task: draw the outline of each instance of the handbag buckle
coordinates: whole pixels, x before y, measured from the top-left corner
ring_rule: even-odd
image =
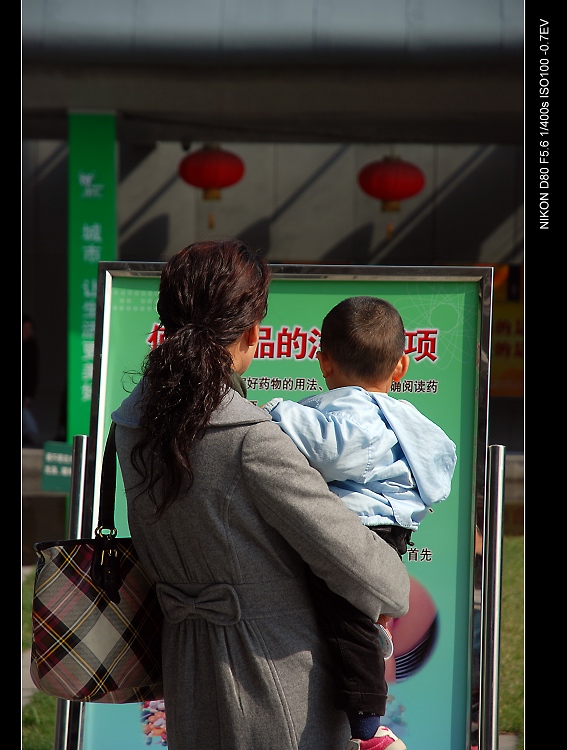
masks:
[[[91,575],[92,579],[97,586],[102,589],[110,601],[118,604],[120,601],[119,589],[121,584],[120,573],[120,562],[115,542],[117,532],[116,528],[108,529],[100,525],[95,531],[95,551],[91,571]]]
[[[102,526],[98,526],[95,530],[95,535],[102,538],[111,539],[115,538],[117,535],[117,530],[114,526],[111,530],[111,528]]]

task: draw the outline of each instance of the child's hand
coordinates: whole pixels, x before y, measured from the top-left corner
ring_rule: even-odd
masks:
[[[261,407],[263,410],[268,412],[269,413],[280,403],[284,400],[281,398],[273,398]]]
[[[386,660],[390,659],[394,652],[394,647],[392,635],[388,627],[388,623],[394,618],[381,614],[376,623],[378,637],[378,641],[381,647],[383,658]]]

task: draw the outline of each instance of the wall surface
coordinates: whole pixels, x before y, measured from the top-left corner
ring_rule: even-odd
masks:
[[[239,142],[521,143],[523,138],[523,0],[363,0],[340,2],[333,0],[215,0],[205,3],[194,0],[163,0],[157,4],[145,1],[22,0],[22,108],[24,138],[65,138],[67,111],[110,111],[116,113],[118,140],[149,144],[162,140],[217,140]]]
[[[158,4],[141,0],[87,2],[83,0],[22,0],[22,308],[35,318],[41,353],[40,390],[34,406],[45,441],[60,434],[60,407],[65,395],[67,315],[67,129],[69,112],[112,112],[117,120],[119,260],[164,260],[181,247],[211,234],[238,236],[261,248],[271,262],[413,265],[523,263],[524,11],[523,0],[403,0],[355,0],[345,4],[330,0],[293,0],[286,2],[247,0],[164,0]],[[360,191],[355,180],[360,167],[393,152],[420,167],[427,178],[423,192],[405,201],[396,215],[382,212],[379,203]],[[213,204],[176,176],[180,158],[207,142],[216,142],[240,155],[247,168],[243,179]],[[494,404],[495,441],[523,451],[523,399],[497,399]]]
[[[258,247],[271,263],[426,265],[521,264],[523,260],[522,150],[517,146],[443,145],[413,144],[397,148],[399,155],[423,169],[426,180],[423,192],[401,203],[398,212],[383,212],[378,201],[364,194],[356,182],[360,167],[389,153],[391,148],[380,144],[222,144],[242,158],[247,168],[241,182],[223,191],[220,201],[204,201],[202,191],[187,184],[177,176],[177,166],[186,153],[180,143],[163,142],[149,148],[117,143],[118,180],[118,260],[162,261],[187,244],[208,236],[236,236]],[[34,317],[41,350],[40,392],[35,405],[45,441],[56,437],[66,375],[67,281],[67,148],[65,141],[34,141],[23,142],[22,305]],[[494,442],[523,451],[523,402],[507,398],[494,400]],[[208,224],[211,213],[216,224],[212,230]],[[191,145],[193,151],[203,144]]]

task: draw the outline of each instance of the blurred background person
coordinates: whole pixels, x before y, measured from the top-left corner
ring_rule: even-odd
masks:
[[[39,378],[39,348],[32,318],[27,314],[23,312],[22,335],[22,447],[40,447],[39,427],[32,411],[32,406],[37,390]]]

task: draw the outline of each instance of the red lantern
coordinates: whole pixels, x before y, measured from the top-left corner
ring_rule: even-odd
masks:
[[[358,174],[358,183],[362,190],[372,197],[382,201],[382,211],[398,211],[400,207],[399,201],[414,196],[423,189],[425,182],[424,174],[418,167],[393,156],[387,156],[381,161],[375,161],[365,166]]]
[[[217,144],[206,144],[203,148],[184,157],[178,166],[178,174],[184,181],[191,185],[203,189],[203,200],[217,200],[221,198],[221,189],[231,186],[239,182],[245,171],[244,163],[236,154],[223,150]]]

